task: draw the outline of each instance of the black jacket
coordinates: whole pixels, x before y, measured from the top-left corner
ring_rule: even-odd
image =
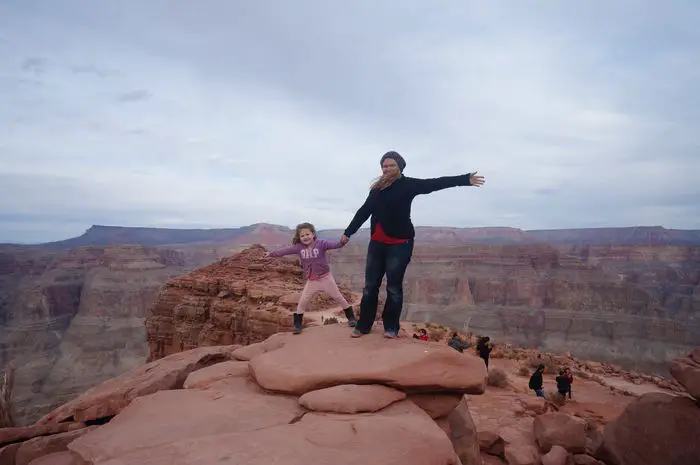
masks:
[[[532,375],[529,381],[529,388],[534,390],[535,389],[542,389],[543,385],[543,377],[541,371],[537,371],[532,374]]]
[[[571,388],[571,383],[569,378],[563,375],[558,375],[555,379],[557,385],[557,389],[560,393],[564,393],[569,391]]]
[[[493,348],[490,343],[485,343],[477,345],[476,349],[478,353],[481,358],[488,358]]]
[[[427,194],[444,189],[459,186],[470,186],[470,174],[456,176],[447,176],[436,178],[421,179],[402,176],[384,190],[372,189],[363,205],[358,210],[344,233],[348,237],[353,236],[371,215],[371,233],[379,222],[386,234],[397,239],[412,239],[416,234],[410,217],[412,201],[418,195]]]

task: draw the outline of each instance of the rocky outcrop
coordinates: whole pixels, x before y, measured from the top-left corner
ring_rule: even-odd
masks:
[[[685,357],[680,357],[671,361],[670,368],[670,373],[687,391],[693,398],[700,400],[700,346]]]
[[[278,332],[292,331],[292,312],[296,308],[304,282],[301,269],[296,260],[281,258],[264,258],[265,248],[256,245],[232,256],[183,276],[168,281],[156,300],[146,321],[147,338],[150,351],[149,361],[171,354],[201,346],[239,344],[246,345],[261,341]],[[319,293],[314,296],[308,312],[334,308],[334,303],[326,294]],[[351,302],[356,299],[348,288],[339,283],[342,294]]]
[[[240,346],[217,346],[215,347],[204,347],[168,356],[157,363],[146,364],[120,376],[101,383],[41,418],[35,425],[47,425],[52,423],[103,421],[112,417],[128,406],[134,399],[157,391],[182,388],[189,374],[197,370],[223,361],[230,360],[232,352]]]
[[[410,339],[388,340],[376,333],[359,339],[349,339],[347,327],[324,325],[306,329],[301,335],[278,334],[258,345],[267,343],[267,351],[218,347],[202,348],[177,354],[183,360],[200,360],[205,351],[223,356],[216,364],[191,371],[183,385],[153,383],[150,390],[134,390],[127,386],[142,386],[147,373],[159,373],[158,378],[182,378],[183,361],[173,362],[175,355],[163,358],[101,385],[44,419],[35,429],[55,427],[56,432],[45,451],[53,460],[84,465],[130,464],[173,465],[196,463],[245,464],[269,464],[284,456],[284,462],[310,465],[372,463],[403,465],[476,465],[481,463],[475,427],[464,399],[447,414],[452,432],[447,434],[430,415],[409,399],[406,394],[459,396],[466,391],[477,393],[471,386],[485,388],[486,370],[475,356],[460,354],[445,346],[428,345]],[[309,353],[345,361],[364,359],[365,363],[323,364],[316,383],[306,383],[292,395],[271,393],[263,388],[254,368],[264,361],[270,371],[266,379],[281,379],[283,385],[295,385],[295,374],[284,368],[287,354],[303,368]],[[0,457],[5,454],[3,463],[15,464],[21,449],[30,442],[26,436],[3,441],[3,430],[0,431]],[[89,422],[108,412],[114,415],[100,424],[73,434],[69,441],[57,437],[77,416]],[[426,368],[443,375],[428,384],[423,377]],[[388,388],[384,384],[388,378],[401,371],[407,371]],[[377,353],[382,363],[374,364],[365,355],[370,352]],[[126,391],[133,394],[128,403],[121,402]],[[226,357],[251,359],[247,362],[228,361]],[[347,384],[351,379],[362,380],[363,385]],[[237,363],[249,365],[251,371],[243,370]],[[381,399],[380,403],[369,406],[368,401]],[[217,370],[217,364],[227,366]]]
[[[603,435],[603,444],[596,453],[596,457],[611,465],[683,465],[697,463],[700,456],[700,443],[697,438],[700,433],[700,406],[690,398],[658,393],[651,393],[643,396],[628,405],[618,418],[606,426]]]

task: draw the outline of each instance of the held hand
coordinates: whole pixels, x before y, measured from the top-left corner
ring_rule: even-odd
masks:
[[[340,242],[342,245],[346,245],[349,241],[349,238],[343,234],[342,236],[341,234]]]
[[[476,172],[470,173],[470,185],[475,187],[479,187],[483,185],[485,183],[485,179],[484,176],[477,175],[478,171],[474,171]]]
[[[264,258],[270,258],[270,252],[267,252],[267,250],[264,254]]]

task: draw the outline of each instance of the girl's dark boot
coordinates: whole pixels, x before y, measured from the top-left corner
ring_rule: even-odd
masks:
[[[345,309],[344,308],[344,313],[348,321],[348,326],[351,327],[355,327],[356,325],[356,320],[354,312],[352,306],[349,307]]]
[[[296,313],[293,314],[294,319],[293,334],[299,334],[302,330],[302,328],[303,314]]]

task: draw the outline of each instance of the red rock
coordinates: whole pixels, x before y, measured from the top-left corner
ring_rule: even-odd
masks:
[[[72,422],[68,423],[56,424],[39,425],[24,427],[0,428],[0,446],[10,443],[29,440],[35,437],[51,435],[75,430],[84,428],[86,425],[81,422]]]
[[[459,394],[412,394],[408,396],[408,398],[427,413],[431,418],[435,419],[447,416],[450,412],[454,410],[461,401],[464,396]]]
[[[489,455],[482,455],[482,464],[485,465],[502,465],[506,462],[504,462],[498,457]]]
[[[537,415],[544,414],[547,410],[547,403],[545,399],[540,397],[527,396],[529,397],[521,397],[519,400],[520,403],[526,411],[534,412]]]
[[[670,364],[670,373],[688,392],[693,398],[700,400],[700,348],[697,348],[687,356],[673,359]]]
[[[482,360],[472,355],[458,353],[446,346],[424,345],[405,339],[390,340],[375,332],[358,339],[350,338],[349,328],[337,325],[328,325],[320,327],[310,327],[301,335],[282,334],[277,336],[285,338],[284,347],[252,358],[250,362],[251,372],[260,386],[269,391],[300,395],[319,388],[348,383],[376,383],[418,392],[447,391],[475,394],[484,393],[487,373]],[[308,349],[309,347],[324,347],[324,351]]]
[[[283,463],[287,465],[365,465],[369,463],[387,465],[459,465],[458,459],[446,435],[424,412],[408,401],[394,404],[375,414],[343,415],[308,413],[297,422],[242,429],[231,423],[232,432],[200,433],[185,437],[171,436],[168,425],[153,429],[148,443],[140,440],[134,445],[138,435],[122,428],[102,437],[96,444],[112,441],[115,460],[104,465],[183,465],[216,463],[222,465],[268,465],[272,463]],[[86,448],[86,441],[102,430],[96,430],[68,446],[72,451],[92,463],[99,459]],[[113,421],[127,413],[127,409]],[[171,394],[174,391],[155,394]],[[98,460],[106,461],[105,455]]]
[[[436,419],[435,420],[436,424],[443,430],[448,437],[451,437],[451,433],[449,423],[447,417],[441,417]]]
[[[491,431],[478,431],[478,437],[479,447],[482,452],[489,455],[502,456],[505,452],[505,440],[498,434]]]
[[[607,424],[603,433],[603,446],[595,454],[598,459],[614,465],[681,465],[697,463],[700,452],[700,444],[698,440],[700,429],[700,407],[690,398],[657,393],[645,394],[629,404],[617,419]]]
[[[233,358],[240,361],[248,361],[257,356],[266,353],[266,352],[276,350],[283,347],[287,339],[281,334],[274,334],[263,341],[255,343],[236,349],[232,354]]]
[[[248,362],[239,361],[225,361],[195,371],[189,374],[184,383],[183,387],[187,389],[204,388],[219,380],[240,376],[244,377],[249,374]]]
[[[566,449],[557,445],[553,445],[549,452],[542,456],[542,465],[567,465],[569,454]]]
[[[168,447],[210,435],[259,430],[279,425],[286,425],[302,412],[295,398],[272,396],[243,391],[220,392],[208,389],[202,390],[189,389],[185,390],[162,391],[136,399],[110,422],[72,442],[68,449],[78,454],[89,463],[101,463],[110,459],[121,457],[140,449],[150,450],[162,446]],[[195,461],[191,463],[207,463]]]
[[[586,445],[586,439],[585,422],[577,419],[564,413],[554,412],[550,412],[536,417],[533,424],[533,432],[538,445],[541,451],[546,454],[553,446],[558,445],[570,452],[577,453],[584,453]]]
[[[285,258],[264,258],[265,250],[262,246],[256,245],[187,274],[171,279],[163,287],[146,320],[147,338],[150,352],[149,360],[155,360],[174,353],[202,346],[240,344],[247,345],[265,340],[270,335],[292,329],[292,311],[298,294],[304,286],[302,271],[298,264]],[[332,308],[336,305],[325,293],[318,293],[313,297],[308,311]],[[351,302],[357,299],[352,292],[340,282],[339,286],[344,296]]]
[[[463,398],[457,406],[447,417],[450,433],[450,439],[455,451],[458,455],[462,465],[481,465],[481,458],[477,430],[468,407],[467,401]]]
[[[56,452],[38,458],[32,461],[29,465],[81,465],[74,456],[68,452]]]
[[[28,465],[34,460],[40,457],[54,453],[67,451],[67,445],[74,440],[92,430],[98,428],[98,426],[90,426],[85,428],[53,435],[34,438],[21,444],[15,455],[15,465]]]
[[[0,464],[5,465],[15,465],[15,459],[16,453],[19,448],[22,444],[21,442],[19,443],[12,443],[5,446],[4,447],[0,446]]]
[[[164,390],[181,388],[187,376],[192,372],[209,365],[230,359],[232,350],[238,347],[222,346],[218,347],[204,347],[185,352],[174,354],[163,359],[146,364],[122,375],[107,381],[89,390],[79,397],[48,414],[38,421],[36,425],[42,425],[73,420],[82,421],[93,420],[111,416],[118,413],[137,397]]]
[[[300,405],[312,411],[342,413],[350,413],[373,412],[380,410],[395,402],[405,399],[407,394],[388,387],[379,385],[363,385],[347,384],[308,392],[299,398]]]
[[[528,445],[507,445],[505,449],[505,456],[506,460],[509,465],[541,465],[540,455],[538,451],[534,446]]]
[[[573,465],[606,465],[600,461],[589,455],[583,454],[575,454],[572,458]]]

